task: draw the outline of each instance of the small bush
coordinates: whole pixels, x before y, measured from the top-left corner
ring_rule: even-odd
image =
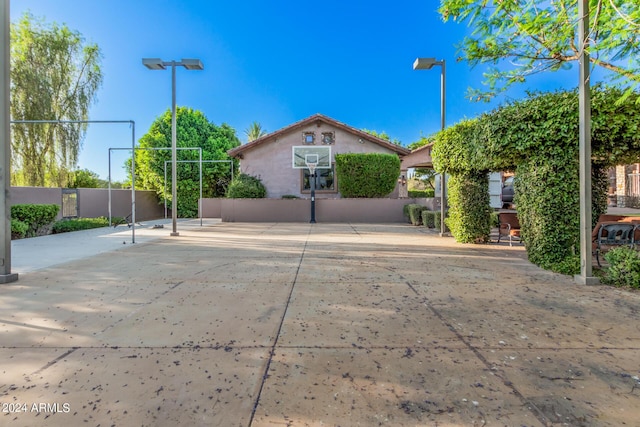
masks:
[[[436,211],[424,210],[422,212],[422,223],[425,227],[430,228],[435,228],[436,216]]]
[[[228,187],[226,197],[229,198],[262,198],[266,197],[266,189],[259,178],[244,174],[238,174],[231,182]]]
[[[68,219],[57,221],[53,226],[52,231],[54,234],[90,229],[104,227],[108,226],[109,222],[107,218],[103,217],[97,218],[86,218]]]
[[[29,228],[28,224],[22,221],[14,219],[11,219],[11,239],[21,239],[25,237],[27,232]]]
[[[431,198],[435,197],[435,190],[433,189],[426,189],[424,190],[409,190],[408,192],[408,196],[412,198]]]
[[[28,228],[24,237],[32,237],[37,235],[40,229],[47,226],[53,222],[57,216],[59,211],[60,206],[53,204],[17,204],[12,206],[11,207],[11,218],[27,224]]]
[[[640,289],[640,254],[635,250],[628,247],[620,247],[609,250],[604,256],[605,260],[610,264],[603,279],[606,283],[618,286],[628,286],[633,288]]]
[[[409,216],[409,206],[412,204],[405,204],[403,207],[403,213],[404,215],[410,223]]]
[[[422,224],[422,211],[428,209],[422,205],[414,204],[407,204],[406,209],[407,215],[411,224],[417,226]]]

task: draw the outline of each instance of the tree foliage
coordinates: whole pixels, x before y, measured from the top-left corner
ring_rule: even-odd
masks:
[[[444,21],[451,19],[458,22],[466,22],[473,30],[458,47],[460,54],[459,60],[467,61],[473,66],[484,64],[490,65],[484,76],[488,91],[471,90],[472,99],[487,100],[514,83],[524,82],[529,75],[549,70],[553,71],[570,67],[572,62],[578,61],[583,47],[578,36],[578,0],[441,0],[439,10]],[[590,0],[590,31],[588,48],[591,63],[612,72],[611,77],[636,86],[640,81],[640,0]]]
[[[209,121],[203,113],[187,107],[178,107],[176,111],[177,131],[177,175],[178,215],[182,217],[196,217],[198,210],[199,186],[199,151],[179,148],[202,148],[203,168],[202,172],[203,186],[203,197],[224,197],[228,185],[231,179],[230,162],[206,163],[205,160],[216,160],[233,161],[235,171],[237,167],[236,161],[227,156],[227,151],[241,144],[234,129],[226,124],[218,126]],[[140,138],[139,148],[165,148],[161,150],[136,150],[136,187],[155,191],[163,200],[167,189],[166,199],[171,201],[171,110],[167,111],[155,120],[147,133]],[[167,180],[165,184],[165,163]]]
[[[68,187],[71,188],[101,188],[101,180],[98,174],[94,172],[87,169],[83,169],[74,171],[71,177]]]
[[[244,132],[247,137],[247,141],[250,142],[259,138],[266,135],[267,134],[266,130],[262,128],[262,126],[259,122],[255,121],[244,131]]]
[[[391,138],[385,131],[379,132],[375,130],[370,130],[365,128],[361,130],[371,135],[384,140],[400,146],[402,146],[402,145],[401,141],[396,138]]]
[[[10,37],[11,49],[11,103],[10,108],[12,120],[87,120],[89,108],[94,101],[103,78],[100,66],[101,53],[97,44],[87,44],[80,33],[69,29],[66,25],[47,24],[27,13],[16,23],[11,25]],[[15,124],[12,128],[12,160],[13,166],[12,183],[16,185],[65,187],[71,179],[71,172],[76,166],[87,124],[40,124]]]

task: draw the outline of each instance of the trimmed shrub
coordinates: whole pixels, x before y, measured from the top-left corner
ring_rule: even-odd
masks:
[[[19,204],[11,206],[11,218],[27,224],[28,228],[23,237],[32,237],[37,235],[40,229],[49,225],[54,221],[59,211],[59,206],[54,204]]]
[[[603,279],[607,283],[617,286],[628,286],[633,288],[640,289],[640,254],[634,249],[627,247],[619,247],[609,250],[604,256],[605,260],[610,264]]]
[[[409,208],[410,204],[405,204],[403,207],[403,213],[406,218],[409,219]]]
[[[491,220],[490,216],[491,212],[490,206],[488,173],[483,171],[469,172],[452,175],[448,182],[449,194],[448,200],[449,206],[449,213],[445,223],[458,243],[487,243],[490,238]]]
[[[406,205],[407,215],[411,224],[417,226],[422,224],[422,211],[427,209],[426,207],[421,205],[415,204],[410,204]]]
[[[436,211],[424,210],[422,212],[422,224],[427,228],[435,228],[436,216]]]
[[[234,178],[229,185],[226,196],[228,198],[262,198],[266,197],[266,189],[259,178],[242,173]]]
[[[97,218],[87,218],[65,219],[58,221],[52,226],[52,231],[55,234],[89,229],[105,227],[109,226],[109,220],[104,217],[99,217]]]
[[[400,172],[400,160],[396,154],[366,153],[364,154],[349,153],[335,155],[336,168],[339,190],[344,198],[379,198],[387,196],[395,189]]]
[[[409,190],[408,192],[408,196],[412,198],[431,198],[435,197],[435,190],[433,189],[427,189],[425,190]]]
[[[14,219],[11,219],[11,239],[21,239],[25,237],[27,232],[29,228],[28,224],[22,221]]]

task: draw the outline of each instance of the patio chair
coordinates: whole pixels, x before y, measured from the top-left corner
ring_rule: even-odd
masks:
[[[502,236],[509,236],[509,243],[511,247],[513,244],[513,239],[518,239],[516,240],[521,241],[520,234],[520,225],[517,216],[516,212],[502,212],[498,214],[499,218],[498,235],[498,242],[499,244]]]
[[[634,235],[638,225],[629,223],[602,223],[599,229],[596,241],[597,246],[595,251],[597,264],[601,268],[600,258],[599,256],[602,251],[603,247],[619,246],[623,246],[627,245],[633,248],[635,245],[635,240]]]

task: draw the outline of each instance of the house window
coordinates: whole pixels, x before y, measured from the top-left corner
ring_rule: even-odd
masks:
[[[326,145],[330,145],[334,143],[335,139],[334,133],[332,132],[323,132],[322,135],[322,143]]]
[[[315,188],[316,192],[336,192],[335,165],[332,165],[332,169],[316,169]],[[302,193],[309,193],[311,189],[311,182],[310,171],[307,169],[302,169]]]
[[[303,143],[306,144],[314,144],[315,142],[315,133],[313,132],[304,132],[303,135]]]

